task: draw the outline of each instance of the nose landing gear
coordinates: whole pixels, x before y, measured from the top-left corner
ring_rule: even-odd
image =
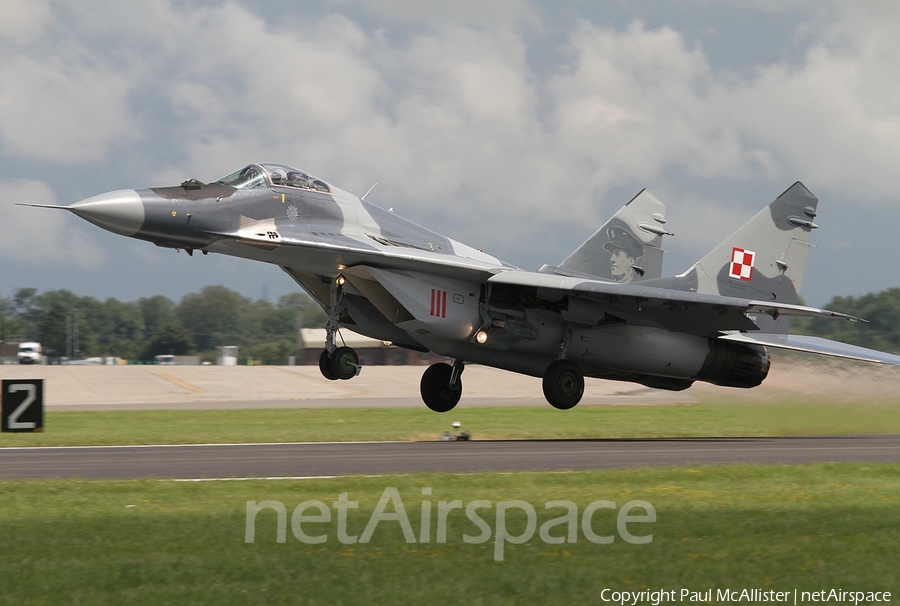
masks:
[[[339,329],[339,320],[344,308],[342,301],[342,287],[344,278],[340,276],[331,282],[331,292],[329,312],[329,317],[326,323],[326,348],[322,352],[319,359],[319,367],[322,374],[327,380],[345,380],[358,376],[361,371],[358,354],[350,347],[336,347],[336,336]]]
[[[359,363],[358,354],[351,347],[337,347],[330,355],[327,349],[323,350],[319,359],[319,367],[321,372],[326,379],[333,380],[347,380],[359,375],[362,367]]]
[[[338,379],[345,380],[355,377],[360,373],[361,367],[357,353],[351,347],[337,347],[331,355],[331,366],[332,370]]]

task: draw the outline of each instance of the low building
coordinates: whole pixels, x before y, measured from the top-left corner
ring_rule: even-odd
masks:
[[[19,343],[17,342],[10,342],[8,343],[0,343],[0,364],[18,364],[17,356]]]
[[[336,341],[339,346],[345,345],[352,348],[356,351],[361,365],[423,365],[445,360],[445,357],[430,353],[425,353],[385,344],[384,342],[361,335],[342,328]],[[296,364],[301,365],[317,365],[326,341],[326,330],[304,328],[299,330]]]

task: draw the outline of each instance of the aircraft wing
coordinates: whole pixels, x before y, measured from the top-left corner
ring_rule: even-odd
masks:
[[[760,329],[751,317],[757,314],[766,314],[776,318],[780,315],[803,317],[833,317],[856,321],[860,319],[842,313],[798,305],[692,292],[636,283],[625,284],[591,279],[521,271],[506,271],[488,278],[488,284],[537,288],[539,297],[553,301],[568,295],[591,302],[608,314],[635,325],[658,326],[671,330],[713,336],[726,331],[756,331]]]
[[[900,356],[817,337],[798,335],[762,333],[729,333],[718,338],[725,340],[760,345],[803,352],[816,353],[830,356],[863,361],[895,365],[900,365]]]
[[[347,267],[362,265],[404,271],[422,271],[442,276],[481,281],[498,272],[512,268],[491,256],[449,239],[441,244],[441,249],[429,250],[412,244],[381,238],[334,233],[306,235],[284,234],[275,227],[274,220],[246,225],[237,233],[219,233],[216,241],[207,247],[210,251],[241,256],[252,256],[259,260],[287,267],[333,267],[337,264]]]

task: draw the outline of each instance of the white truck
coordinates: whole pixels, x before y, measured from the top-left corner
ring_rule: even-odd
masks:
[[[41,344],[36,342],[23,342],[19,344],[17,355],[18,363],[21,364],[40,364],[43,360]]]

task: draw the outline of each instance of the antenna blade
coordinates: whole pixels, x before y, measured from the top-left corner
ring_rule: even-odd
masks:
[[[362,196],[361,200],[365,200],[368,195],[373,191],[378,184],[378,182],[377,182]]]

